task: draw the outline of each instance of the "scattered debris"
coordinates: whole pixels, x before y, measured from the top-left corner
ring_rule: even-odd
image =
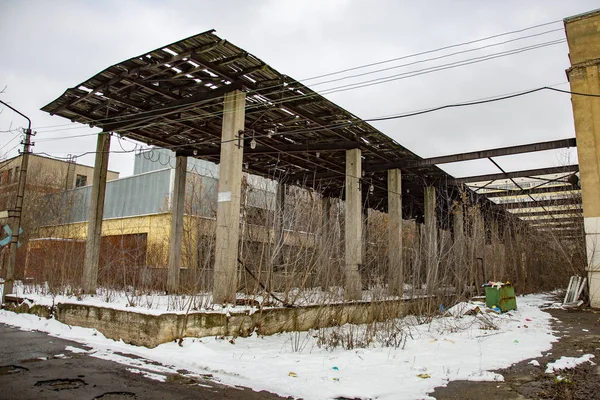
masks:
[[[580,306],[584,301],[578,301],[583,291],[587,281],[587,278],[583,278],[579,276],[571,276],[568,287],[563,301],[563,305],[568,306]]]

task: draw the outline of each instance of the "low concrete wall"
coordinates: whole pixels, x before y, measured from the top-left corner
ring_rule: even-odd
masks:
[[[102,307],[69,303],[59,303],[53,308],[36,305],[30,307],[22,299],[7,295],[6,310],[24,313],[29,313],[48,318],[52,315],[59,321],[66,324],[96,329],[109,339],[122,340],[127,343],[151,348],[184,337],[229,336],[247,336],[255,331],[262,335],[271,335],[282,332],[300,331],[346,324],[363,324],[395,318],[410,314],[427,312],[437,308],[437,302],[427,298],[387,301],[342,303],[303,307],[263,309],[253,313],[243,312],[226,314],[206,312],[191,312],[187,314],[164,313],[158,316]]]

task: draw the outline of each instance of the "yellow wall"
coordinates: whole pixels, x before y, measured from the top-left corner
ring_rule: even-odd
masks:
[[[171,231],[171,213],[163,213],[151,215],[104,220],[102,226],[102,236],[138,234],[147,234],[148,257],[148,265],[155,267],[167,267],[168,263],[169,240]],[[196,248],[203,240],[214,240],[216,228],[216,220],[185,215],[184,220],[184,234],[182,250],[182,267],[194,266],[198,264]],[[51,226],[47,226],[39,228],[36,236],[40,238],[64,238],[85,240],[87,236],[88,222]],[[285,241],[286,245],[311,247],[315,245],[317,235],[297,232],[285,232]],[[246,237],[258,242],[264,242],[268,241],[267,228],[261,226],[249,225],[245,229],[249,230]],[[274,237],[273,232],[270,237]]]

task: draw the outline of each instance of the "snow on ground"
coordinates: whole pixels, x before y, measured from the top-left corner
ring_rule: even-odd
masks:
[[[19,297],[26,299],[29,305],[52,306],[56,304],[74,304],[94,306],[154,315],[168,313],[186,314],[189,310],[220,313],[237,312],[254,312],[258,309],[252,305],[228,305],[224,307],[213,303],[212,296],[210,292],[191,295],[168,295],[154,291],[150,292],[133,289],[129,291],[103,288],[98,288],[97,295],[76,294],[67,289],[61,293],[53,293],[47,285],[41,285],[25,284],[21,281],[15,281],[14,294]],[[324,291],[319,288],[308,288],[300,290],[291,289],[287,294],[281,293],[273,293],[278,298],[298,306],[344,301],[344,292],[342,287],[331,287],[328,291]],[[388,297],[383,289],[377,289],[363,290],[362,302],[370,302],[376,300],[398,300],[396,296]],[[250,300],[250,304],[263,303],[266,299],[276,307],[278,302],[260,295],[246,295],[239,292],[236,297],[240,300]],[[405,284],[405,299],[423,296],[423,291]],[[272,308],[263,304],[263,309]]]
[[[593,354],[586,354],[579,357],[573,357],[563,356],[559,359],[551,363],[548,363],[545,372],[549,374],[563,370],[568,369],[572,369],[583,363],[588,362],[595,364],[590,360],[595,357]]]
[[[36,330],[84,344],[90,355],[126,364],[131,370],[159,380],[167,374],[183,369],[199,375],[211,374],[221,383],[271,391],[284,396],[301,397],[305,399],[330,399],[335,397],[394,399],[423,399],[438,386],[443,386],[452,380],[503,380],[503,376],[488,371],[509,366],[524,359],[541,356],[557,338],[553,336],[550,324],[552,317],[539,308],[549,299],[544,295],[530,295],[517,298],[519,310],[500,315],[491,313],[437,318],[430,323],[417,325],[413,316],[398,322],[404,327],[402,333],[406,341],[398,348],[382,346],[377,340],[366,348],[347,350],[338,347],[330,351],[318,346],[319,338],[351,332],[358,338],[366,326],[347,326],[319,331],[287,333],[270,336],[239,338],[232,340],[210,337],[198,339],[186,338],[180,346],[174,342],[161,345],[153,349],[129,345],[107,339],[95,330],[62,324],[55,320],[0,310],[0,322],[16,326],[26,330]],[[492,323],[499,330],[486,330]],[[122,354],[131,354],[138,357],[131,358]],[[159,367],[151,362],[164,364]]]

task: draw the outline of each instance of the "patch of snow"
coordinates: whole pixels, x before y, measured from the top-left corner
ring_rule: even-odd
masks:
[[[531,360],[528,364],[538,367],[540,367],[540,363],[536,360]]]
[[[545,372],[549,374],[552,373],[567,369],[571,369],[576,367],[581,364],[587,362],[594,363],[590,360],[595,357],[593,354],[586,354],[579,357],[571,357],[563,356],[559,359],[553,362],[547,364]]]
[[[79,348],[71,346],[67,346],[66,345],[65,350],[69,351],[73,353],[87,353],[88,351],[84,349]]]
[[[477,382],[486,381],[493,381],[502,382],[504,381],[504,377],[500,374],[488,371],[482,371],[473,374],[467,377],[466,381],[473,381]]]
[[[551,329],[551,316],[539,308],[549,300],[547,295],[530,295],[517,298],[519,309],[511,313],[486,315],[498,329],[486,330],[480,315],[465,315],[459,319],[449,316],[435,318],[431,323],[417,325],[415,316],[398,320],[407,341],[397,348],[371,343],[368,347],[345,350],[339,347],[330,351],[318,346],[318,335],[342,329],[364,332],[368,327],[347,325],[322,331],[284,333],[267,337],[253,335],[247,338],[236,338],[234,342],[210,337],[200,339],[186,338],[180,346],[173,341],[150,349],[107,339],[96,330],[64,325],[53,319],[41,319],[33,315],[21,314],[0,310],[0,322],[16,326],[26,330],[37,330],[85,344],[93,356],[122,363],[129,368],[160,376],[184,369],[198,375],[210,374],[222,384],[249,387],[255,390],[267,390],[281,395],[314,399],[329,399],[338,397],[392,399],[425,399],[437,387],[446,385],[452,380],[478,380],[501,381],[502,376],[489,371],[507,367],[525,359],[539,357],[557,340]],[[519,329],[525,322],[529,329]]]
[[[127,368],[127,370],[133,373],[140,374],[149,379],[156,380],[156,381],[165,382],[166,380],[166,376],[134,368]]]

